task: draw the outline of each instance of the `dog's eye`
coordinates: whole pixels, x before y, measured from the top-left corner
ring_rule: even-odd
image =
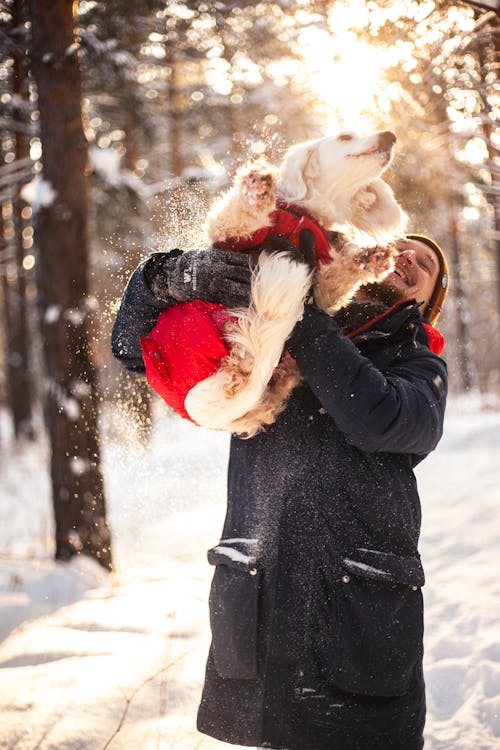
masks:
[[[352,136],[348,134],[343,134],[338,136],[338,140],[341,141],[349,141],[353,140],[353,136]]]

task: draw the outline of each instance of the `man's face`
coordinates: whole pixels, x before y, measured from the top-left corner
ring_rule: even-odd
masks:
[[[436,253],[427,245],[415,239],[400,239],[395,244],[399,252],[395,265],[395,270],[382,282],[401,293],[400,299],[414,298],[419,302],[425,302],[424,308],[430,300],[437,281],[439,270],[439,263]]]
[[[439,273],[439,265],[436,253],[427,245],[415,239],[401,239],[394,244],[400,253],[395,262],[395,270],[380,283],[368,284],[360,288],[357,299],[361,301],[366,300],[379,300],[385,304],[391,305],[399,301],[414,298],[419,302],[424,302],[420,309],[424,310],[432,295]]]

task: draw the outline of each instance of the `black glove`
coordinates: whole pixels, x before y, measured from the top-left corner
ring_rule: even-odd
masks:
[[[297,249],[284,235],[276,235],[271,238],[266,248],[273,252],[283,252],[288,253],[295,262],[300,263],[305,263],[311,271],[315,268],[315,256],[314,233],[309,229],[302,229],[299,234],[299,245]]]
[[[197,299],[221,304],[230,308],[248,306],[250,301],[251,270],[248,257],[242,253],[213,249],[204,251],[190,251],[183,253],[177,249],[167,254],[155,254],[147,263],[144,272],[148,283],[154,295],[159,299],[166,301],[190,301]]]

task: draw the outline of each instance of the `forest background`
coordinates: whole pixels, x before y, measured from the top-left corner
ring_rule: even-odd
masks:
[[[236,166],[261,153],[277,162],[290,144],[341,129],[391,129],[398,135],[397,156],[387,178],[411,219],[411,230],[432,235],[444,248],[450,264],[450,294],[439,324],[447,340],[446,354],[453,393],[475,391],[483,395],[482,404],[498,406],[500,382],[498,335],[500,331],[499,28],[498,2],[356,1],[185,2],[106,0],[1,0],[0,5],[0,405],[3,416],[0,438],[5,447],[48,440],[55,521],[55,556],[63,560],[86,552],[110,570],[112,555],[100,458],[100,414],[111,407],[125,411],[141,442],[147,441],[152,419],[151,395],[141,379],[126,375],[110,357],[110,329],[128,276],[139,261],[153,251],[204,246],[203,220],[212,196],[227,185]]]

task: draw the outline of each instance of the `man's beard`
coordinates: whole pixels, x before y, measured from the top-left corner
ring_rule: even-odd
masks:
[[[391,285],[387,279],[378,283],[371,283],[364,285],[360,288],[360,292],[362,292],[363,296],[372,301],[378,301],[390,307],[396,303],[406,299],[407,297],[402,289],[398,289]]]

